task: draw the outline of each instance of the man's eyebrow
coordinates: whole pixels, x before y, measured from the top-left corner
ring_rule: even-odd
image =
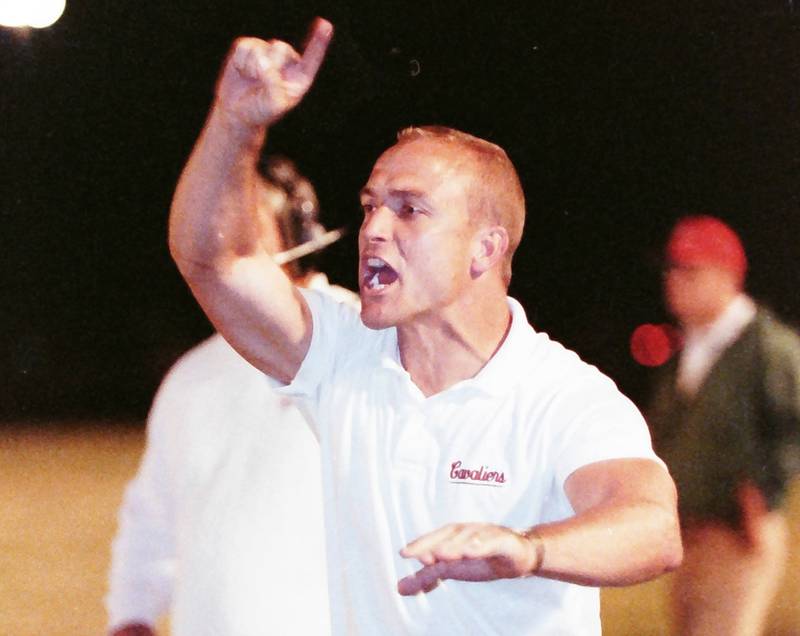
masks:
[[[390,189],[388,192],[390,196],[395,197],[402,198],[425,199],[425,195],[422,191],[409,189]],[[359,197],[370,197],[375,195],[375,191],[366,185],[359,192]]]
[[[424,199],[425,197],[424,193],[420,191],[416,190],[400,189],[389,190],[390,195],[397,197],[405,198]]]

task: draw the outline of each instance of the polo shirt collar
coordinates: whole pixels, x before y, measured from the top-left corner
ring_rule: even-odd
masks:
[[[511,325],[505,338],[498,350],[476,376],[460,383],[485,393],[496,396],[503,395],[512,389],[516,384],[517,379],[529,357],[529,348],[524,345],[532,331],[522,305],[512,297],[506,297],[511,313]]]
[[[444,391],[429,397],[435,398],[439,396],[465,392],[475,392],[495,396],[503,395],[513,388],[515,379],[519,376],[527,359],[529,349],[523,344],[533,330],[528,323],[526,314],[521,304],[511,297],[506,297],[511,313],[511,325],[502,344],[485,366],[473,377],[460,381]],[[397,338],[397,330],[393,327],[379,363],[380,367],[401,375],[413,385],[410,376],[401,363]]]

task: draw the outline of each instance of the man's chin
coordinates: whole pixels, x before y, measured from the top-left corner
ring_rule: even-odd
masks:
[[[361,316],[362,323],[368,328],[378,330],[394,326],[395,321],[393,320],[383,312],[362,305]]]

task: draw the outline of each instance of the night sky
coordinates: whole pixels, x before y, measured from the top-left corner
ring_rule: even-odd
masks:
[[[238,35],[278,37],[299,45],[314,14],[332,20],[337,34],[316,83],[300,107],[270,132],[269,150],[290,156],[316,185],[327,227],[348,226],[351,234],[327,252],[321,263],[335,282],[355,286],[355,234],[359,218],[357,194],[377,156],[403,125],[433,123],[455,126],[501,144],[518,167],[529,203],[525,237],[517,257],[511,293],[523,303],[532,322],[608,373],[638,402],[645,396],[649,372],[630,360],[627,337],[637,324],[667,319],[660,301],[658,251],[672,222],[687,212],[708,212],[723,217],[741,234],[752,265],[748,289],[790,321],[800,322],[798,243],[800,238],[800,17],[790,2],[630,2],[626,3],[500,2],[269,2],[83,2],[68,0],[64,16],[50,30],[22,32],[0,29],[0,375],[0,420],[88,417],[143,418],[160,377],[179,354],[212,331],[170,262],[166,242],[166,219],[174,183],[206,116],[218,70],[231,40]]]

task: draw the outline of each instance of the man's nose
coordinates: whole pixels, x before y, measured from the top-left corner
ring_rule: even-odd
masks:
[[[366,214],[361,227],[361,234],[364,239],[371,242],[378,241],[386,241],[391,237],[394,214],[386,205],[377,208]]]

